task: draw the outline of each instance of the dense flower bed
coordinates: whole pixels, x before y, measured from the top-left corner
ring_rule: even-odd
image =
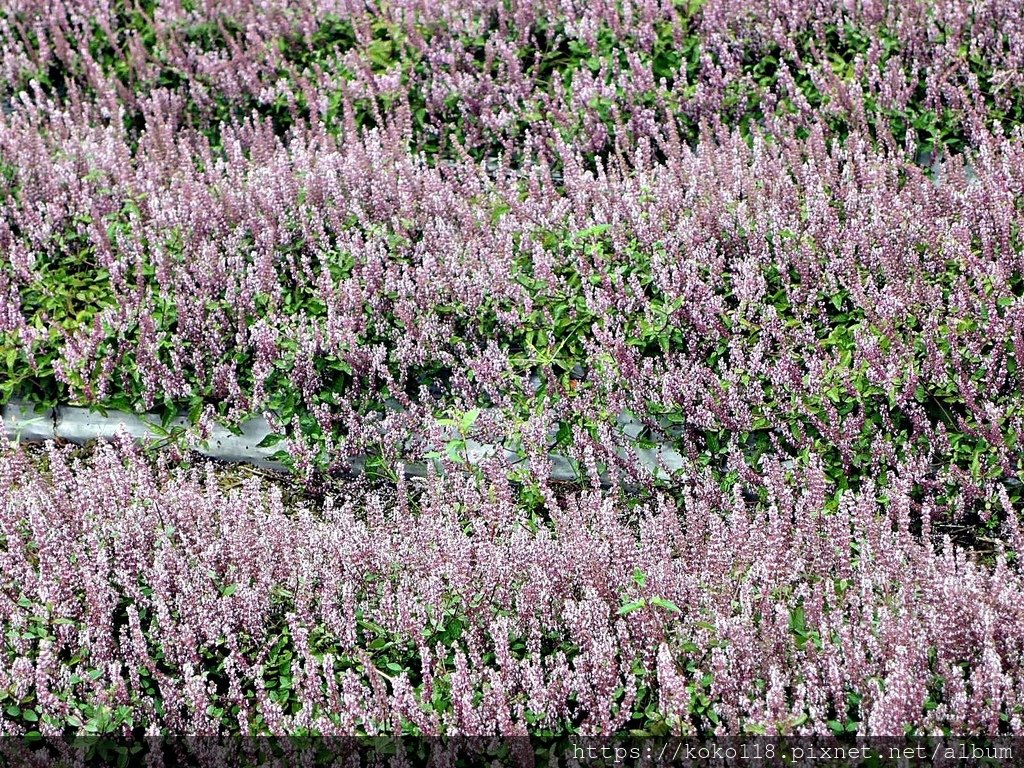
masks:
[[[59,735],[66,724],[204,734],[236,730],[282,736],[308,729],[329,736],[384,732],[516,736],[535,730],[600,735],[626,728],[701,733],[899,734],[908,726],[926,733],[1020,733],[1024,708],[1024,631],[1020,613],[1024,577],[1001,549],[987,565],[913,515],[916,468],[905,466],[890,484],[831,499],[819,461],[791,475],[770,461],[756,488],[761,504],[722,490],[709,472],[695,478],[678,501],[660,493],[643,500],[597,490],[561,490],[540,478],[541,505],[528,508],[499,466],[475,477],[430,478],[421,488],[351,489],[345,496],[327,494],[318,505],[285,503],[280,489],[254,478],[223,491],[215,473],[155,468],[131,450],[101,447],[86,465],[51,447],[41,468],[19,452],[7,449],[0,460],[0,565],[8,597],[17,584],[18,599],[2,603],[2,622],[9,630],[0,671],[0,693],[45,735]],[[1000,494],[1010,526],[1006,543],[1019,551],[1024,534],[1004,495]]]
[[[330,25],[307,10],[249,21],[247,5],[232,13],[207,9],[221,31],[185,45],[194,26],[213,29],[200,11],[106,18],[102,12],[36,26],[37,33],[10,37],[10,82],[59,53],[100,56],[94,67],[64,65],[60,81],[14,95],[0,138],[6,181],[0,239],[7,257],[0,275],[9,395],[228,416],[269,411],[320,465],[371,447],[388,455],[429,450],[435,415],[489,405],[486,437],[530,443],[560,428],[561,442],[579,445],[581,429],[607,448],[619,438],[602,432],[623,409],[677,423],[693,457],[736,435],[769,451],[765,436],[836,452],[843,474],[920,445],[945,469],[974,467],[972,480],[1020,471],[1019,360],[1024,337],[1020,243],[1021,142],[989,119],[1006,113],[979,102],[971,130],[955,133],[973,148],[945,162],[937,180],[916,166],[922,134],[891,140],[896,120],[860,95],[856,110],[839,96],[846,81],[832,75],[828,103],[878,118],[835,128],[823,117],[777,112],[739,129],[708,121],[695,150],[668,115],[653,121],[654,136],[626,130],[612,153],[585,148],[592,132],[560,122],[579,112],[547,103],[545,123],[492,145],[502,159],[492,168],[465,153],[478,144],[456,136],[472,119],[452,118],[451,161],[424,146],[397,107],[371,129],[311,114],[286,129],[262,112],[188,115],[197,82],[160,87],[142,77],[145,53],[186,74],[196,68],[201,46],[227,45],[236,57],[216,71],[249,72],[244,55],[268,62],[265,46]],[[764,25],[714,8],[623,25],[601,16],[599,6],[561,22],[587,39],[595,25],[620,30],[605,58],[635,55],[624,43],[663,23],[712,52],[725,31],[753,51],[768,45]],[[832,26],[936,34],[936,18],[867,20],[842,16]],[[934,114],[941,94],[984,94],[968,83],[907,92],[907,107]],[[410,14],[405,26],[459,41],[463,22]],[[357,55],[357,42],[314,37],[318,55]],[[137,56],[125,63],[105,49],[115,25]],[[480,10],[478,21],[498,45],[512,27]],[[890,62],[945,50],[915,45],[911,36]],[[974,53],[994,68],[1005,52],[984,58],[986,36],[972,27]],[[211,89],[225,105],[256,86]],[[511,88],[516,78],[483,70],[493,88]],[[558,86],[551,78],[528,84],[537,99]],[[914,62],[927,83],[943,60]],[[83,36],[69,52],[57,42],[68,28]],[[388,14],[376,11],[344,23],[384,23]],[[452,68],[431,67],[433,87]],[[283,84],[305,73],[283,69]],[[823,23],[807,10],[800,24]],[[591,65],[564,63],[577,75]],[[611,88],[628,100],[635,88]]]
[[[189,415],[199,440],[211,424],[265,413],[306,492],[285,500],[278,484],[219,491],[217,475],[107,447],[76,464],[54,448],[42,459],[5,445],[0,486],[0,733],[433,735],[734,734],[1021,734],[1021,513],[1024,497],[1024,20],[1019,2],[808,3],[690,2],[154,2],[6,2],[0,17],[0,404],[12,399]],[[354,454],[369,454],[370,484],[342,494],[330,484]],[[657,474],[623,447],[666,444],[683,464]],[[468,462],[469,440],[506,445],[521,461]],[[413,491],[400,467],[432,455],[444,472]],[[579,476],[569,487],[551,481],[550,450],[567,455]]]
[[[932,454],[945,471],[973,466],[975,480],[1019,471],[1021,352],[1024,347],[1019,201],[1024,155],[1017,140],[986,144],[968,178],[959,159],[948,164],[938,185],[906,161],[852,142],[830,148],[821,137],[769,144],[730,135],[633,170],[590,174],[566,155],[561,190],[538,168],[521,196],[513,180],[493,182],[427,167],[375,135],[333,151],[295,139],[287,145],[249,135],[262,160],[244,159],[195,172],[191,159],[169,168],[160,189],[160,170],[126,165],[104,184],[121,196],[149,187],[122,234],[115,224],[92,232],[107,239],[107,250],[47,251],[49,218],[10,247],[13,338],[8,358],[29,391],[51,378],[74,397],[109,405],[219,408],[230,415],[265,410],[323,444],[342,438],[355,451],[387,434],[390,447],[426,433],[436,413],[493,405],[481,427],[503,438],[567,425],[562,434],[579,448],[572,427],[599,434],[622,409],[675,422],[694,457],[729,436],[769,449],[768,439],[834,451],[843,474],[912,450]],[[60,182],[74,161],[57,159],[19,192],[19,211],[58,204]],[[99,193],[75,197],[81,205],[101,206]],[[406,409],[388,412],[388,397]]]

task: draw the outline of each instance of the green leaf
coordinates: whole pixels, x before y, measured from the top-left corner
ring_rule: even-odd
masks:
[[[682,612],[680,608],[668,599],[659,596],[651,597],[651,604],[674,613],[680,614]]]
[[[262,439],[256,446],[260,448],[267,448],[275,446],[286,439],[286,436],[274,433],[271,433]]]
[[[627,615],[646,606],[646,599],[641,599],[639,600],[627,603],[620,607],[618,611],[618,615],[623,616]]]
[[[609,229],[610,225],[608,224],[597,224],[579,231],[576,234],[574,239],[581,240],[590,237],[597,237],[604,234]]]
[[[356,621],[358,625],[365,630],[369,630],[381,635],[386,635],[387,631],[384,627],[372,621],[361,618]]]
[[[463,432],[468,432],[472,427],[481,413],[480,408],[475,408],[462,415],[461,426]]]
[[[452,461],[457,462],[462,460],[460,453],[465,447],[465,441],[461,440],[451,440],[446,446],[446,451],[447,455]]]

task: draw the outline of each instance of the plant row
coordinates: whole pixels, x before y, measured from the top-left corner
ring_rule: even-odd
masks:
[[[1024,710],[1021,560],[1006,553],[1024,547],[1020,518],[1001,491],[992,497],[992,516],[1002,521],[988,565],[913,512],[923,467],[906,463],[885,487],[871,482],[834,502],[819,457],[792,473],[769,461],[757,479],[760,502],[722,491],[709,473],[696,477],[680,502],[659,493],[643,499],[553,484],[539,471],[526,484],[510,481],[506,467],[489,466],[480,478],[432,477],[420,487],[358,488],[297,501],[255,479],[147,462],[126,444],[99,447],[87,461],[52,446],[41,457],[5,446],[0,457],[0,620],[6,632],[0,651],[1,730],[10,743],[57,742],[71,735],[125,739],[162,734],[374,738],[445,734],[481,738],[643,735],[793,736],[1021,734]]]
[[[638,151],[632,168],[589,169],[563,144],[558,183],[541,155],[526,179],[510,172],[487,176],[473,160],[438,168],[409,155],[400,136],[373,130],[361,139],[281,139],[255,125],[225,129],[234,155],[214,161],[201,138],[167,131],[160,147],[132,152],[113,127],[88,125],[69,117],[58,135],[44,136],[27,123],[2,135],[0,148],[20,168],[17,189],[2,202],[4,367],[3,396],[190,414],[198,422],[264,412],[290,441],[290,456],[301,468],[340,469],[355,452],[416,461],[446,446],[437,418],[465,428],[458,438],[513,445],[525,455],[568,446],[580,463],[615,464],[619,414],[632,413],[647,425],[641,439],[668,441],[696,465],[722,467],[733,452],[751,467],[766,453],[792,458],[809,451],[827,456],[831,479],[853,485],[902,459],[925,458],[935,466],[934,484],[967,491],[1021,474],[1024,289],[1021,237],[1024,154],[1020,140],[989,137],[969,159],[950,157],[936,182],[902,155],[873,148],[865,138],[745,139],[737,132],[708,134],[697,150],[674,144],[662,159]]]
[[[0,95],[13,115],[35,107],[76,114],[117,127],[133,145],[169,126],[204,135],[219,151],[230,149],[224,127],[254,119],[267,122],[276,133],[347,135],[372,126],[399,129],[411,152],[451,158],[468,151],[478,158],[502,153],[509,162],[524,163],[532,141],[572,143],[585,157],[631,156],[637,142],[670,134],[694,142],[702,123],[742,127],[789,122],[806,132],[820,122],[840,136],[856,129],[887,145],[935,151],[972,144],[979,131],[998,125],[1008,130],[1021,122],[1024,61],[1024,16],[1013,0],[871,4],[793,2],[784,7],[733,0],[654,0],[568,4],[545,0],[418,3],[412,1],[316,3],[305,0],[218,3],[197,1],[99,0],[54,3],[10,3],[0,14]]]

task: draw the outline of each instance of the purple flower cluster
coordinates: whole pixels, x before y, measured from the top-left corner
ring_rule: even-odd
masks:
[[[44,473],[27,454],[6,448],[0,461],[1,621],[5,628],[0,692],[37,712],[43,734],[58,734],[63,723],[85,722],[98,706],[129,712],[118,728],[212,735],[231,722],[244,733],[285,735],[307,728],[327,735],[377,732],[516,736],[537,728],[575,724],[582,734],[612,734],[644,707],[676,733],[829,734],[829,721],[856,722],[861,733],[899,736],[907,726],[926,734],[1024,731],[1024,628],[1020,614],[1024,575],[1000,550],[990,568],[937,532],[912,530],[914,468],[906,466],[888,487],[866,486],[829,505],[821,467],[813,464],[789,477],[776,462],[765,469],[760,506],[723,491],[709,474],[695,478],[680,502],[662,495],[628,509],[619,495],[544,487],[548,524],[532,527],[507,478],[497,471],[485,481],[431,477],[419,491],[359,492],[325,498],[320,508],[286,504],[279,489],[252,479],[222,491],[216,473],[155,468],[129,449],[104,446],[85,465],[50,447]],[[1022,546],[1019,513],[1007,510],[1011,545]]]
[[[389,124],[429,146],[446,145],[457,126],[463,147],[498,146],[513,152],[527,135],[572,135],[582,150],[614,149],[629,154],[637,139],[657,139],[669,124],[725,121],[743,114],[747,101],[762,101],[766,118],[788,117],[805,126],[834,117],[865,129],[877,111],[898,114],[915,100],[926,110],[956,112],[969,132],[984,131],[994,115],[1011,114],[1024,83],[1024,12],[1014,0],[917,0],[896,4],[710,0],[700,3],[647,0],[583,3],[525,0],[513,4],[489,0],[312,3],[308,0],[206,2],[49,1],[8,3],[0,17],[0,82],[6,83],[11,108],[56,97],[74,112],[87,109],[97,121],[141,121],[150,137],[148,149],[173,164],[174,152],[158,135],[185,125],[248,117],[251,110],[271,110],[282,124],[306,123],[316,132],[342,125],[346,133],[364,120]]]
[[[494,435],[506,439],[525,429],[523,399],[540,404],[528,418],[591,425],[603,413],[676,414],[697,446],[702,432],[771,433],[798,451],[828,445],[851,471],[887,464],[909,449],[947,467],[962,434],[985,447],[971,476],[950,478],[956,485],[1020,472],[1024,322],[1021,191],[1024,180],[1024,147],[1019,139],[986,139],[970,162],[951,157],[937,183],[904,157],[875,149],[855,135],[842,145],[821,136],[749,144],[735,132],[710,136],[695,150],[675,144],[638,153],[631,166],[588,170],[563,146],[558,184],[542,156],[523,182],[509,173],[490,180],[472,163],[439,169],[404,152],[399,138],[374,131],[361,139],[294,138],[287,143],[254,126],[224,129],[225,143],[237,149],[228,160],[203,159],[202,140],[183,133],[168,140],[182,160],[165,169],[141,152],[132,161],[109,127],[42,138],[30,119],[11,119],[0,144],[22,173],[20,191],[4,205],[8,336],[24,349],[26,370],[57,349],[53,368],[75,397],[97,403],[127,391],[143,409],[169,402],[216,401],[227,415],[305,408],[327,436],[345,434],[352,453],[385,436],[398,446],[426,433],[440,411],[488,403]],[[49,276],[72,248],[107,293],[105,306],[45,307]],[[30,320],[18,308],[19,291],[43,308]],[[577,364],[586,370],[575,384],[563,372]],[[380,412],[389,397],[403,410]],[[52,320],[56,311],[66,313],[66,329]],[[546,385],[535,395],[531,375]]]

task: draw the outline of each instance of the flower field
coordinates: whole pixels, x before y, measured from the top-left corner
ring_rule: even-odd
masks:
[[[1024,735],[1024,7],[1015,0],[785,0],[4,0],[0,9],[0,402],[149,414],[166,427],[160,445],[31,443],[0,434],[0,750],[13,763],[65,759],[127,765],[180,751],[172,764],[228,764],[218,746],[236,738],[235,764],[296,764],[299,739],[312,763],[425,765],[428,741],[462,764],[580,765],[571,744],[677,739],[852,744],[867,739],[970,738],[983,745]],[[207,462],[191,451],[218,424],[236,428],[254,415],[268,420],[283,474]]]

